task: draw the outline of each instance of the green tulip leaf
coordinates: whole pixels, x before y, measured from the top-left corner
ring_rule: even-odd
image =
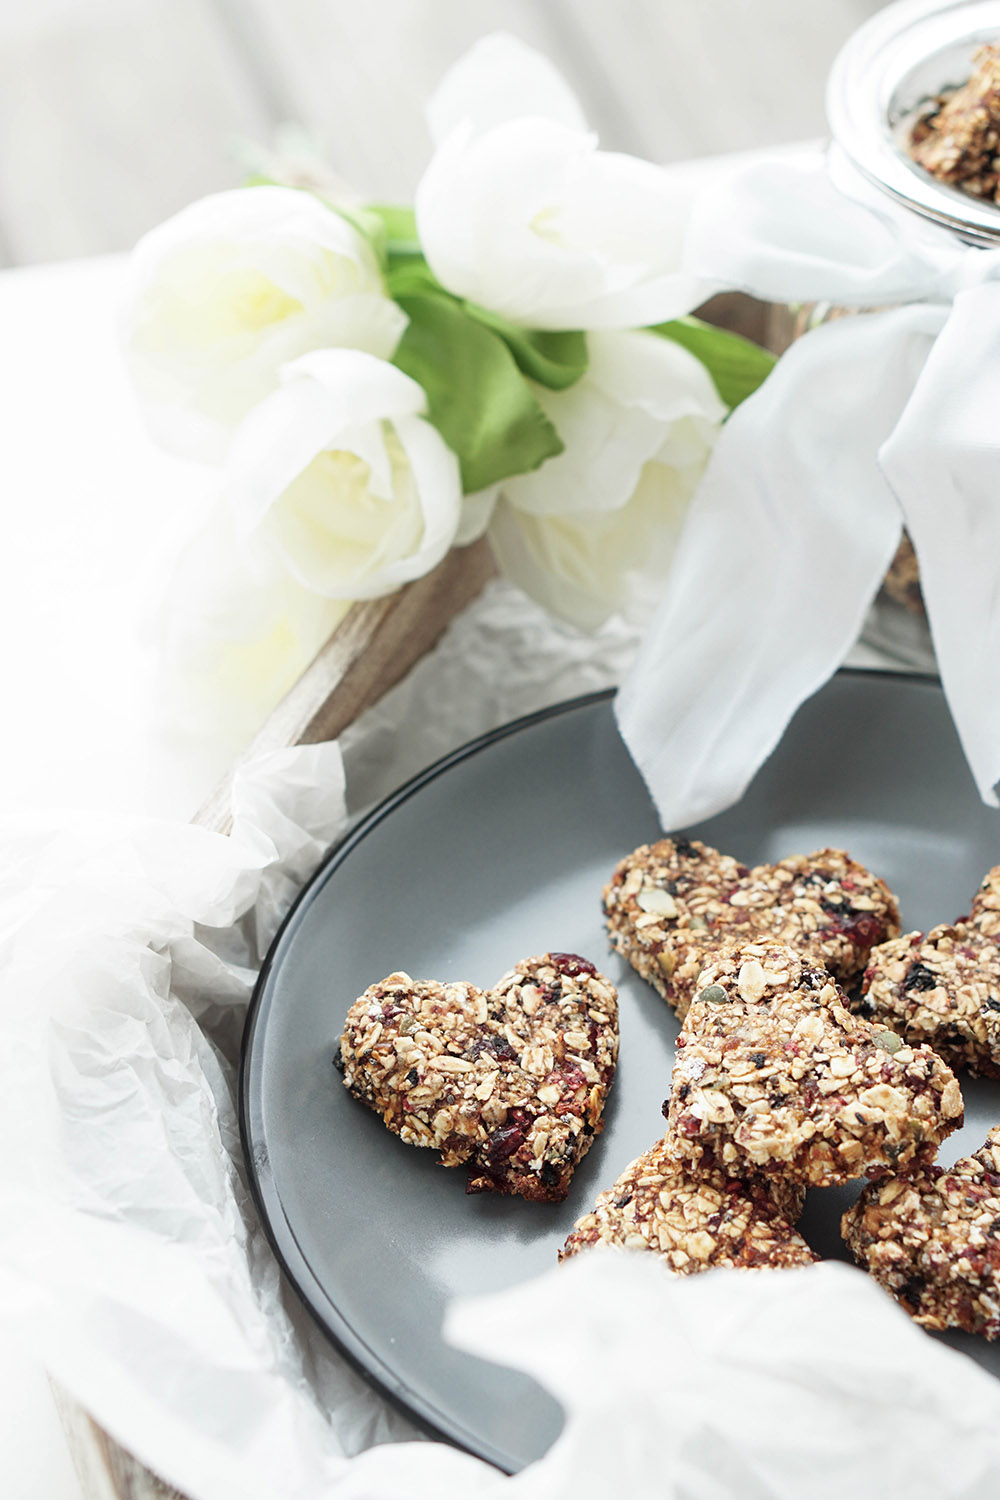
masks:
[[[775,356],[750,340],[692,317],[685,317],[653,327],[649,331],[670,339],[688,350],[705,366],[712,378],[721,399],[731,408],[737,406],[760,386],[775,364]]]
[[[541,331],[525,329],[474,303],[466,302],[464,306],[470,315],[498,334],[510,350],[520,370],[529,378],[550,389],[565,389],[574,384],[588,369],[588,355],[585,334],[581,331]]]
[[[392,361],[421,385],[427,396],[429,419],[459,459],[464,491],[471,494],[512,475],[531,471],[564,450],[560,437],[530,389],[505,341],[448,295],[415,278],[417,290],[393,293],[410,320]]]

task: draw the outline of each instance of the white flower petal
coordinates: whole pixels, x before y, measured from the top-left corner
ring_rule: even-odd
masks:
[[[415,489],[419,497],[422,520],[422,534],[419,544],[413,552],[387,564],[372,592],[382,593],[427,573],[441,561],[455,540],[460,514],[462,494],[458,460],[428,421],[418,417],[401,417],[394,420],[395,431],[410,463]]]
[[[504,482],[504,495],[515,507],[539,516],[584,511],[612,510],[625,505],[636,489],[644,465],[654,457],[684,469],[690,464],[699,466],[726,411],[704,366],[686,350],[656,334],[633,332],[592,332],[588,337],[589,369],[577,383],[562,392],[532,387],[565,444],[565,451],[543,463],[539,469]]]
[[[220,506],[181,556],[164,607],[158,690],[161,716],[174,735],[195,737],[200,745],[217,738],[223,764],[248,744],[265,719],[306,668],[349,607],[349,602],[327,599],[304,588],[271,559],[256,563],[244,553],[227,510]]]
[[[246,538],[260,525],[275,500],[329,442],[336,427],[326,390],[317,382],[301,380],[284,386],[260,403],[239,430],[232,446],[222,489],[241,535]]]
[[[681,246],[691,193],[690,187],[675,188],[662,169],[626,156],[599,153],[594,137],[551,121],[520,118],[474,139],[467,127],[458,129],[438,150],[417,189],[415,205],[419,237],[433,271],[448,289],[525,326],[543,329],[632,327],[670,319],[698,305],[714,288],[680,269]]]
[[[579,629],[594,630],[616,613],[639,625],[648,619],[662,597],[688,506],[700,473],[673,469],[654,460],[644,466],[637,487],[625,506],[615,511],[594,511],[546,516],[530,515],[501,499],[487,532],[501,570],[546,609]]]
[[[467,124],[476,135],[518,116],[535,116],[551,119],[580,131],[587,127],[580,105],[563,78],[544,55],[509,34],[497,32],[479,40],[446,72],[426,108],[433,141],[438,145],[457,127]]]
[[[299,584],[327,597],[356,600],[381,595],[433,568],[454,540],[460,515],[461,489],[458,462],[435,429],[418,414],[426,403],[421,387],[394,367],[356,350],[331,350],[307,355],[283,371],[284,386],[251,413],[238,434],[227,475],[226,495],[252,555],[277,558]]]
[[[281,372],[282,384],[289,384],[303,377],[317,383],[328,393],[335,416],[331,430],[390,417],[422,414],[426,409],[426,396],[420,384],[385,360],[354,349],[328,349],[308,354],[285,367]]]
[[[132,257],[124,336],[133,374],[157,438],[201,458],[223,457],[231,434],[248,410],[276,387],[280,367],[313,348],[356,347],[386,359],[391,355],[407,322],[404,313],[386,296],[372,248],[345,219],[306,193],[286,188],[258,187],[215,195],[191,206],[142,240]]]
[[[485,533],[501,491],[501,485],[498,483],[463,497],[460,518],[454,544],[458,546],[468,545],[477,540]]]

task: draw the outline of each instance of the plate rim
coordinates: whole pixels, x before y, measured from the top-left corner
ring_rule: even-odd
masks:
[[[316,1327],[363,1378],[429,1437],[446,1441],[510,1475],[518,1471],[511,1461],[490,1443],[461,1422],[453,1420],[433,1402],[411,1388],[356,1331],[315,1276],[299,1245],[295,1230],[285,1214],[263,1141],[255,1147],[252,1132],[256,1117],[252,1093],[262,1065],[253,1047],[265,1007],[265,993],[287,931],[356,847],[397,808],[448,770],[503,740],[559,716],[613,700],[618,688],[613,686],[545,706],[483,733],[443,756],[388,794],[329,846],[295,898],[270,943],[250,999],[241,1040],[237,1092],[239,1135],[248,1185],[261,1226],[287,1282]],[[939,675],[921,671],[841,666],[821,687],[837,677],[893,679],[942,689]],[[275,1220],[283,1226],[287,1242],[276,1234]],[[795,708],[795,714],[814,693]]]
[[[265,991],[287,931],[359,843],[398,807],[449,769],[508,737],[559,716],[613,699],[618,688],[609,687],[549,705],[489,730],[444,755],[387,795],[327,849],[284,917],[269,946],[252,993],[242,1034],[238,1080],[238,1118],[241,1147],[250,1191],[266,1239],[292,1289],[320,1331],[375,1389],[429,1436],[447,1442],[486,1461],[505,1474],[517,1472],[505,1456],[464,1424],[452,1420],[393,1371],[353,1328],[314,1275],[304,1254],[300,1251],[294,1227],[287,1218],[268,1158],[253,1143],[254,1101],[250,1096],[259,1077],[259,1060],[254,1053],[254,1043],[265,1006]],[[282,1242],[273,1228],[276,1215],[289,1240]],[[292,1264],[289,1245],[294,1248],[296,1265]]]

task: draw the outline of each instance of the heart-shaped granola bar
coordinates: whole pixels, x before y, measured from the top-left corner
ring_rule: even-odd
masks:
[[[627,1167],[611,1188],[599,1194],[594,1210],[578,1220],[560,1255],[560,1261],[600,1242],[632,1250],[650,1250],[662,1256],[670,1270],[683,1275],[719,1266],[742,1268],[794,1266],[813,1263],[817,1258],[792,1225],[801,1211],[804,1191],[798,1183],[755,1176],[742,1180],[713,1167],[692,1175],[690,1166],[676,1157],[669,1139],[663,1139]]]
[[[972,1074],[1000,1078],[1000,865],[990,871],[976,895],[969,916],[955,924],[936,926],[926,933],[913,932],[879,946],[871,953],[862,991],[875,1018],[892,1026],[911,1042],[927,1042],[954,1066],[966,1066]]]
[[[857,1259],[919,1324],[932,1329],[959,1328],[994,1339],[1000,1336],[1000,1129],[996,1127],[980,1150],[949,1168],[931,1165],[917,1173],[869,1184],[842,1219],[843,1236]]]
[[[400,972],[369,988],[350,1008],[340,1046],[340,1060],[347,1088],[381,1115],[385,1125],[407,1143],[438,1149],[444,1166],[469,1165],[467,1192],[494,1191],[546,1202],[565,1199],[575,1167],[601,1129],[604,1103],[614,1075],[618,1048],[617,993],[589,961],[570,954],[552,953],[523,961],[487,992],[470,984],[417,981]]]
[[[827,1186],[864,1175],[875,1176],[932,1160],[941,1141],[963,1122],[963,1099],[951,1070],[929,1047],[904,1045],[900,1038],[850,1013],[845,993],[824,970],[784,945],[760,943],[720,949],[707,964],[680,1034],[667,1113],[669,1134],[676,1156],[697,1166],[714,1163],[739,1176],[753,1171],[791,1175],[810,1185]]]
[[[848,987],[863,971],[872,947],[899,933],[897,901],[882,881],[842,851],[827,849],[750,869],[696,840],[676,838],[641,847],[618,864],[603,895],[611,943],[684,1019],[703,963],[720,944],[764,940],[794,946]]]

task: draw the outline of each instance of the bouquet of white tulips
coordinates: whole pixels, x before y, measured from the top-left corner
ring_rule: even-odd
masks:
[[[148,235],[134,252],[126,334],[130,363],[155,436],[174,450],[222,465],[219,505],[182,565],[183,612],[169,623],[174,654],[190,666],[199,651],[205,708],[220,679],[250,678],[247,713],[258,718],[296,677],[350,602],[385,594],[431,570],[451,547],[487,534],[502,572],[569,625],[593,630],[615,613],[641,625],[661,595],[685,512],[727,412],[761,383],[773,361],[757,346],[688,316],[715,288],[682,269],[691,188],[653,164],[599,150],[570,90],[544,57],[500,34],[481,41],[448,72],[428,106],[434,152],[410,208],[369,205],[320,184],[311,189],[266,181],[204,199]]]

